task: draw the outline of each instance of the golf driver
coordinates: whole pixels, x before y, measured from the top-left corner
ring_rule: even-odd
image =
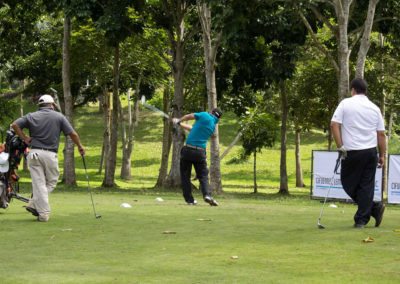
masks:
[[[84,155],[80,155],[82,156],[83,166],[84,164],[85,173],[88,185],[88,191],[90,194],[93,210],[96,220],[97,219],[101,218],[101,215],[97,214],[96,212],[94,203],[92,193],[90,189],[88,173],[87,174],[87,169],[85,160]]]
[[[337,158],[333,176],[332,175],[331,183],[329,187],[323,203],[320,213],[317,223],[317,227],[320,229],[325,229],[325,226],[321,224],[321,220],[323,215],[325,205],[331,189],[332,188],[334,184],[334,180],[335,174],[339,174],[337,173],[342,157],[341,152],[339,152],[338,158]]]
[[[146,103],[145,100],[145,96],[143,96],[142,95],[141,100],[142,105],[151,110],[160,114],[166,118],[167,119],[169,119],[170,118],[168,114],[165,113],[159,109],[153,106]]]

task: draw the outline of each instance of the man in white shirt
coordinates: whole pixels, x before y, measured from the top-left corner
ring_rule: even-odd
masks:
[[[331,121],[331,127],[333,136],[337,147],[341,154],[343,159],[341,165],[341,180],[344,190],[353,200],[359,206],[354,218],[355,223],[353,227],[362,228],[369,222],[371,216],[375,218],[375,226],[378,227],[381,223],[385,207],[383,203],[373,201],[375,182],[376,167],[382,167],[385,161],[386,145],[386,140],[384,123],[380,109],[367,98],[367,84],[365,80],[357,78],[352,81],[350,86],[351,92],[351,97],[342,100],[335,111]],[[377,145],[379,149],[379,160],[377,156]]]

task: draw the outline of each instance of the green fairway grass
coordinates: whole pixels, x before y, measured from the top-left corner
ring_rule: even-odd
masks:
[[[399,227],[400,210],[394,206],[388,206],[381,228],[373,228],[374,220],[363,230],[352,228],[352,217],[356,207],[350,204],[337,203],[338,208],[326,207],[322,222],[327,228],[323,230],[316,227],[321,203],[309,200],[308,195],[284,198],[273,195],[259,194],[250,198],[246,197],[238,198],[234,195],[220,196],[220,207],[211,207],[202,201],[196,206],[185,205],[180,194],[139,194],[128,192],[95,192],[94,197],[96,208],[103,218],[95,220],[88,192],[58,192],[51,195],[53,213],[48,223],[39,223],[21,207],[21,202],[14,200],[9,209],[0,211],[0,225],[3,242],[1,274],[2,283],[400,283],[400,272],[398,268],[400,232],[395,231]],[[369,244],[361,241],[371,236],[375,241]],[[121,203],[129,203],[133,208],[121,208]],[[164,202],[155,201],[160,196]],[[167,231],[175,234],[163,234]]]
[[[77,187],[68,187],[60,183],[50,197],[52,213],[49,223],[40,223],[22,207],[22,202],[14,199],[7,210],[0,209],[0,235],[3,241],[2,264],[0,269],[1,283],[400,283],[399,256],[400,243],[399,206],[388,206],[381,228],[374,228],[374,220],[363,230],[352,228],[355,205],[336,202],[337,208],[331,208],[327,202],[322,222],[327,228],[323,230],[316,228],[322,202],[310,199],[311,163],[311,150],[327,150],[326,134],[317,131],[305,133],[302,138],[301,157],[306,188],[295,188],[294,137],[288,134],[287,158],[290,196],[278,196],[280,156],[279,142],[271,149],[266,148],[257,157],[259,193],[253,194],[252,159],[238,163],[232,162],[240,153],[240,143],[220,162],[224,194],[214,196],[220,203],[220,207],[211,207],[202,201],[200,191],[194,193],[200,205],[188,206],[184,202],[179,189],[155,189],[161,156],[162,140],[162,118],[146,110],[141,112],[139,125],[135,130],[135,142],[132,157],[132,180],[123,180],[119,177],[121,157],[119,149],[114,188],[102,188],[103,174],[98,174],[103,134],[103,121],[96,105],[76,111],[75,126],[87,151],[86,159],[90,184],[97,212],[103,218],[95,219],[82,160],[77,153],[75,159]],[[236,117],[228,113],[220,122],[221,154],[232,141],[238,130]],[[19,169],[22,195],[29,196],[31,190],[29,173]],[[61,143],[59,154],[61,174],[63,160]],[[399,149],[395,137],[391,143],[391,149]],[[367,244],[362,241],[370,236],[375,241]],[[129,203],[133,208],[121,208],[121,203]],[[155,201],[159,196],[164,202]]]

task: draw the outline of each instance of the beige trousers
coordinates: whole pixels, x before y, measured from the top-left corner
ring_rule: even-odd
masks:
[[[58,158],[56,153],[49,151],[36,149],[32,149],[28,156],[28,163],[31,177],[32,181],[32,190],[33,196],[30,205],[38,211],[39,215],[49,216],[51,210],[49,202],[49,194],[53,191],[56,186],[59,176]]]

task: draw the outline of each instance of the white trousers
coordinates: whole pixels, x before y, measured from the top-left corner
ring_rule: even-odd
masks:
[[[50,151],[35,149],[31,149],[31,150],[28,156],[28,163],[31,177],[32,181],[32,190],[33,196],[30,205],[38,211],[39,215],[49,215],[51,210],[49,202],[49,195],[54,189],[56,187],[59,176],[58,157],[56,153]]]

